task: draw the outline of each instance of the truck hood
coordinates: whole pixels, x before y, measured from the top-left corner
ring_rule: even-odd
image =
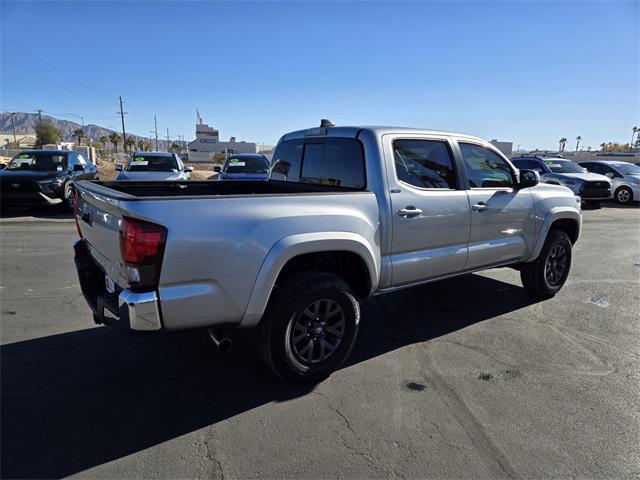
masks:
[[[610,184],[610,179],[603,175],[595,173],[563,173],[554,175],[558,178],[570,178],[585,181],[598,181],[600,182],[605,181]]]
[[[3,182],[18,181],[35,181],[44,180],[50,178],[55,178],[58,173],[57,171],[40,171],[18,170],[8,170],[0,170],[0,177]]]
[[[179,180],[186,180],[187,178],[183,172],[139,172],[123,171],[118,174],[116,180],[148,181]]]
[[[245,173],[231,173],[223,172],[219,175],[221,180],[268,180],[268,173],[247,172]]]

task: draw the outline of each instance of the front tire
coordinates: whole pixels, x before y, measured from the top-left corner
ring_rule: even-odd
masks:
[[[615,198],[618,203],[625,205],[630,204],[633,200],[633,193],[631,189],[625,186],[623,186],[618,188],[615,192]]]
[[[565,232],[558,230],[551,230],[548,235],[541,251],[538,257],[535,261],[524,264],[521,270],[521,279],[524,288],[531,293],[541,298],[550,298],[558,293],[566,281],[570,270],[572,255],[572,244],[568,236]]]
[[[357,336],[360,313],[358,301],[348,284],[338,276],[324,272],[303,272],[292,276],[274,292],[259,327],[259,340],[262,357],[269,368],[277,375],[286,380],[297,382],[317,382],[326,378],[343,364],[350,354]]]
[[[73,211],[73,207],[75,195],[75,189],[72,184],[67,184],[66,186],[65,184],[64,197],[64,206],[67,211]]]

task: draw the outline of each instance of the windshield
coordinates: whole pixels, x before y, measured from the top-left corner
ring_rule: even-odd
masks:
[[[34,152],[30,153],[22,153],[12,159],[10,163],[6,167],[7,170],[19,170],[42,171],[60,171],[64,170],[65,164],[65,155],[56,153],[45,153]]]
[[[266,159],[257,157],[233,157],[229,159],[224,172],[231,173],[267,173],[269,170],[269,164]]]
[[[585,173],[583,168],[576,163],[572,161],[566,160],[560,160],[551,159],[547,160],[544,160],[545,165],[554,173]]]
[[[137,155],[131,159],[126,169],[128,171],[134,172],[145,171],[163,172],[178,171],[178,166],[175,157],[171,156],[149,156]]]
[[[621,163],[617,164],[609,164],[619,172],[625,175],[640,175],[640,167],[636,165],[629,163]]]

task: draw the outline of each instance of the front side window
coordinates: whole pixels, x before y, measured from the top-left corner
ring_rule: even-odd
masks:
[[[178,165],[175,157],[171,156],[135,155],[130,161],[126,168],[127,171],[135,172],[138,171],[161,171],[163,172],[178,171]]]
[[[393,146],[395,167],[398,180],[420,188],[455,189],[457,185],[452,156],[448,147],[444,141],[430,140],[399,139],[394,141]]]
[[[346,138],[329,138],[318,142],[307,142],[304,147],[300,178],[300,182],[358,189],[364,189],[366,185],[364,158],[361,145],[358,140]]]
[[[41,152],[31,152],[27,153],[22,153],[13,158],[6,168],[8,170],[22,170],[45,171],[61,171],[65,169],[66,163],[64,154]]]
[[[507,162],[497,154],[488,148],[474,144],[460,142],[459,145],[467,171],[470,188],[488,188],[513,187],[515,183],[512,170]]]

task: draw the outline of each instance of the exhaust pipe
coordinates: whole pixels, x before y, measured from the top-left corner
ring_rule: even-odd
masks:
[[[232,346],[232,340],[228,336],[226,332],[221,332],[211,328],[207,329],[207,330],[210,337],[213,342],[219,351],[222,352],[229,351]]]

